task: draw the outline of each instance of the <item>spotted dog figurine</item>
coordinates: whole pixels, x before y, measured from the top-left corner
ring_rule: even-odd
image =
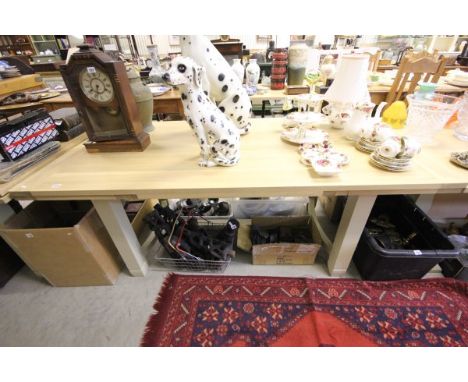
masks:
[[[182,55],[192,57],[195,61],[206,69],[206,73],[210,86],[210,95],[218,104],[219,108],[239,129],[241,134],[246,134],[251,126],[250,119],[252,111],[252,105],[246,90],[242,85],[242,83],[224,58],[209,40],[207,37],[200,35],[182,35],[180,39]]]
[[[201,148],[201,158],[199,165],[205,167],[210,167],[218,165],[223,166],[232,166],[238,163],[240,156],[240,136],[237,128],[209,98],[201,86],[203,72],[203,68],[195,63],[193,59],[186,57],[177,57],[172,60],[170,68],[162,77],[164,81],[171,85],[178,86],[182,93],[182,100],[184,107],[185,116],[189,124],[194,131]]]

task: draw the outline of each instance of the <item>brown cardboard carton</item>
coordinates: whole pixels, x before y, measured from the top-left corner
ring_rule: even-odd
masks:
[[[273,244],[258,244],[252,246],[252,260],[254,265],[307,265],[314,264],[316,256],[320,248],[320,245],[307,243],[275,243]],[[312,234],[313,225],[312,220],[309,216],[303,216],[299,217],[261,217],[252,219],[252,225],[256,225],[268,228],[272,228],[280,226],[300,226],[309,225]]]
[[[106,230],[91,203],[87,202],[33,202],[24,210],[8,219],[0,228],[0,234],[30,268],[36,273],[42,276],[54,286],[77,286],[110,285],[114,284],[120,272],[120,261],[116,250]]]

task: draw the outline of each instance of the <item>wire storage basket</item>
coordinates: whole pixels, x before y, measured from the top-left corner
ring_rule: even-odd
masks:
[[[152,270],[175,270],[181,272],[219,273],[223,273],[231,262],[232,258],[231,256],[227,256],[226,260],[210,260],[204,259],[191,255],[193,258],[174,258],[168,253],[162,244],[158,241],[154,248],[153,248],[150,265]],[[225,221],[202,219],[203,223],[203,227],[209,234],[214,236],[218,232],[225,226]],[[237,238],[237,234],[235,235],[233,248],[236,248]],[[232,256],[236,253],[233,251]]]
[[[183,272],[202,272],[223,273],[231,261],[231,257],[224,261],[222,260],[206,260],[202,259],[198,260],[194,259],[178,259],[172,258],[164,251],[159,251],[163,253],[158,253],[154,258],[154,264],[156,265],[155,269],[159,268],[175,270]]]

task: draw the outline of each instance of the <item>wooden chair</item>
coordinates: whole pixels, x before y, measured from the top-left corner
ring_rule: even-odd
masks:
[[[432,53],[424,52],[420,52],[416,53],[408,52],[403,58],[401,62],[395,79],[386,99],[387,104],[390,104],[397,100],[401,100],[405,95],[414,93],[416,87],[419,81],[437,83],[439,79],[443,74],[445,69],[446,61],[446,57],[439,57],[437,52]],[[410,79],[411,73],[413,76],[411,80]]]
[[[375,54],[373,54],[369,52],[365,52],[363,53],[369,55],[369,65],[368,70],[372,72],[377,72],[378,67],[380,59],[381,59],[382,53],[379,49]]]

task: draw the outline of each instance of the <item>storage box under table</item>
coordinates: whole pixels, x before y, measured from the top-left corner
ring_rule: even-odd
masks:
[[[445,234],[431,220],[409,197],[401,195],[378,196],[372,210],[368,222],[373,218],[384,214],[388,216],[391,223],[397,226],[399,232],[406,237],[416,234],[412,240],[413,249],[388,249],[383,247],[370,232],[366,225],[354,255],[353,260],[363,279],[368,280],[384,280],[417,279],[422,277],[443,260],[457,258],[460,253],[450,242]]]
[[[55,286],[78,286],[111,285],[115,282],[120,272],[120,263],[116,249],[92,204],[84,201],[72,202],[54,202],[42,201],[32,203],[18,214],[11,217],[0,227],[0,234],[30,268]]]
[[[313,243],[291,243],[281,242],[279,243],[257,244],[252,244],[252,263],[255,265],[309,265],[314,264],[317,254],[321,246]],[[280,227],[309,227],[311,239],[312,238],[313,224],[312,220],[310,216],[296,216],[292,217],[258,217],[252,218],[252,225],[256,225],[263,228],[268,229]]]

